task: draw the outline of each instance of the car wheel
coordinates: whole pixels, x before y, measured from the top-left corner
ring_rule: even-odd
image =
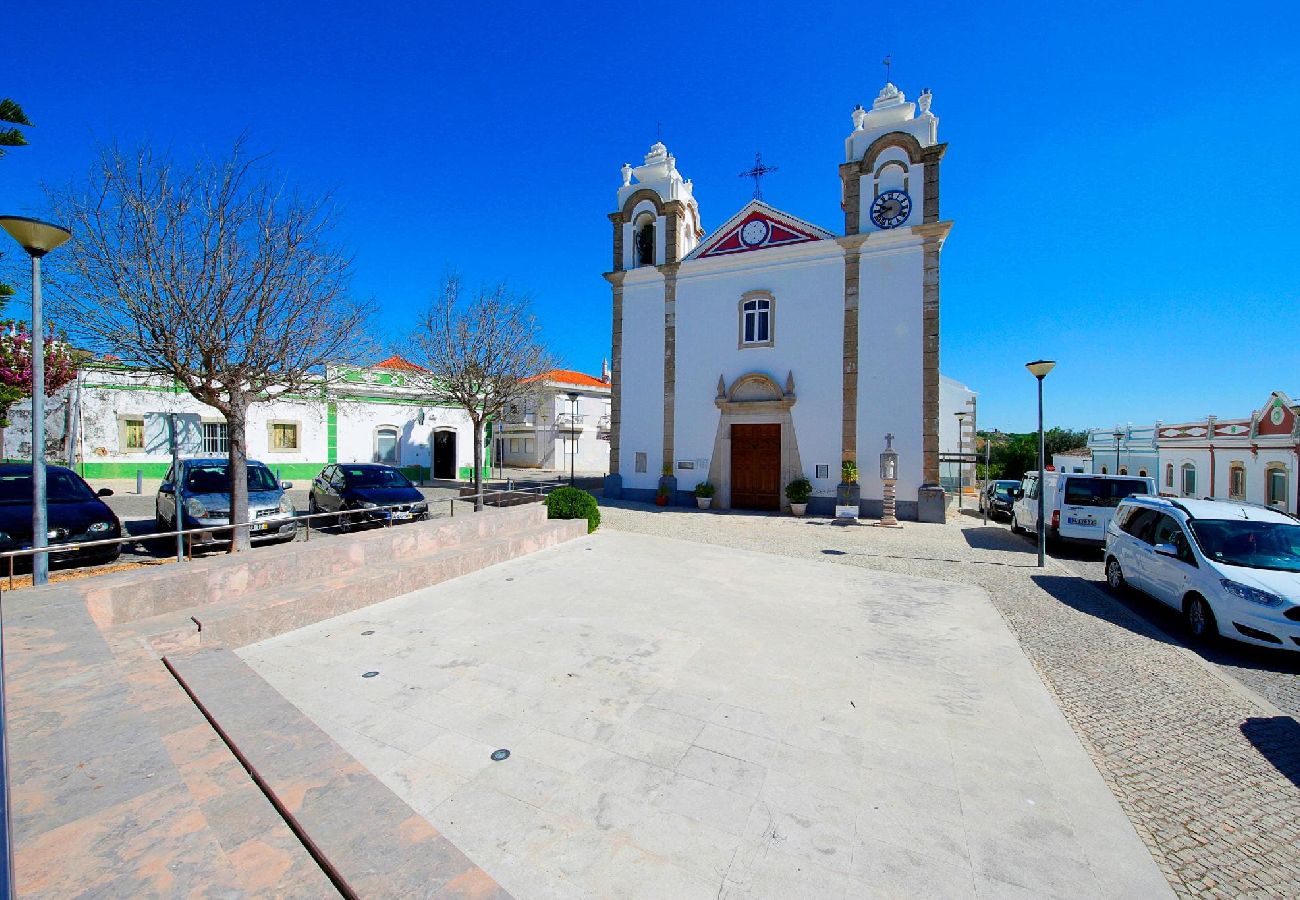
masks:
[[[1117,559],[1111,557],[1107,559],[1105,568],[1107,584],[1114,593],[1121,593],[1125,592],[1127,586],[1122,571],[1121,567]]]
[[[1021,527],[1016,516],[1013,513],[1010,518],[1010,528],[1012,533],[1015,534],[1020,535],[1025,533],[1025,529]]]
[[[338,527],[341,532],[349,532],[353,530],[356,524],[356,519],[354,515],[346,511],[341,511],[338,515],[336,519]]]
[[[1217,623],[1208,602],[1198,595],[1192,595],[1184,602],[1184,622],[1189,633],[1193,640],[1203,644],[1212,642],[1218,635]]]

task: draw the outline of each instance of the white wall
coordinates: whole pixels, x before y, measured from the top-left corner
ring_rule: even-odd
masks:
[[[707,479],[721,412],[714,403],[720,374],[729,388],[741,376],[751,372],[765,373],[784,389],[788,374],[793,373],[797,401],[791,409],[803,471],[821,493],[832,493],[839,481],[842,381],[843,255],[836,241],[820,242],[739,254],[734,257],[694,261],[682,266],[677,283],[676,335],[675,450],[677,460],[697,460],[695,470],[677,470],[679,489],[686,490]],[[741,297],[748,291],[769,291],[775,300],[772,347],[738,348]],[[815,464],[827,464],[829,478],[815,480]]]
[[[664,282],[656,269],[643,268],[629,271],[624,278],[622,335],[620,473],[625,488],[655,488],[661,471],[663,438],[662,417],[664,389],[663,371],[664,355]],[[646,473],[635,473],[634,458],[637,451],[647,453]],[[678,326],[677,339],[680,345],[683,330]]]

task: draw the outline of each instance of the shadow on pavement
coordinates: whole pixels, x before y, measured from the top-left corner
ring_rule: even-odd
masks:
[[[1035,553],[1035,547],[1023,540],[1020,536],[1011,534],[1007,529],[993,526],[967,527],[962,529],[962,534],[969,546],[975,549],[992,550],[1021,553]]]
[[[1241,732],[1251,743],[1280,773],[1291,781],[1296,787],[1300,789],[1300,724],[1287,715],[1265,718],[1250,718],[1240,726]]]
[[[1164,630],[1129,608],[1125,602],[1116,602],[1116,598],[1083,579],[1072,575],[1044,575],[1031,576],[1032,581],[1059,602],[1074,609],[1135,633],[1167,644],[1183,644]]]

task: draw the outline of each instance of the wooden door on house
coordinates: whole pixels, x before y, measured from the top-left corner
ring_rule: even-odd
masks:
[[[744,425],[736,424],[731,426],[731,504],[732,508],[767,510],[780,509],[780,458],[781,424]]]

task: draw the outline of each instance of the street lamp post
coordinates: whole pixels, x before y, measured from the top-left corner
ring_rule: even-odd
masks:
[[[1116,455],[1115,470],[1116,475],[1120,474],[1120,443],[1121,439],[1125,434],[1117,425],[1112,434],[1115,442],[1115,451]]]
[[[44,351],[44,331],[41,286],[41,258],[71,238],[71,232],[64,227],[26,217],[0,216],[0,224],[23,248],[30,255],[32,262],[32,475],[33,487],[32,546],[37,549],[48,547],[48,531],[46,489],[44,408],[45,404]],[[42,585],[48,582],[48,554],[38,553],[32,557],[33,585]]]
[[[964,505],[963,489],[964,477],[964,462],[963,458],[964,446],[964,424],[969,413],[965,411],[959,411],[955,413],[958,422],[958,435],[957,490],[960,510]]]
[[[577,427],[577,404],[580,394],[574,390],[566,393],[571,403],[570,444],[571,467],[570,480],[570,487],[575,487],[575,470]]]
[[[1055,367],[1055,361],[1047,360],[1037,360],[1026,364],[1026,368],[1037,380],[1038,414],[1038,483],[1037,488],[1038,498],[1037,509],[1038,567],[1045,567],[1046,532],[1045,521],[1045,495],[1043,483],[1045,472],[1045,443],[1043,423],[1043,382],[1048,373]]]

